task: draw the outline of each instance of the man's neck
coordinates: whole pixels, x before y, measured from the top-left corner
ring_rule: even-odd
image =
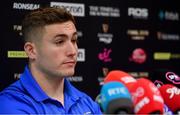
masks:
[[[64,78],[58,77],[60,78],[55,77],[57,78],[49,76],[47,76],[43,75],[42,73],[31,68],[31,70],[29,71],[31,71],[33,76],[37,82],[46,94],[50,97],[59,101],[59,103],[60,101],[63,106],[64,104]]]

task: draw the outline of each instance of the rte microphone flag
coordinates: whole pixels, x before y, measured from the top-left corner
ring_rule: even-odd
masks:
[[[103,110],[106,114],[130,114],[134,113],[133,103],[131,99],[131,96],[128,90],[122,83],[118,82],[107,82],[109,83],[105,83],[102,87],[100,95],[101,95],[101,106]]]

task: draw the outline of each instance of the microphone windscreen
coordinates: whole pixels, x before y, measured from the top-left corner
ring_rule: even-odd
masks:
[[[134,113],[133,103],[131,99],[131,96],[128,90],[122,83],[118,82],[110,82],[106,83],[102,86],[100,96],[101,94],[101,106],[104,112],[110,114],[115,114],[121,111],[125,112],[131,114],[129,113]]]
[[[160,91],[166,105],[174,112],[178,111],[179,109],[180,111],[180,89],[175,86],[171,84],[164,84],[166,85],[162,85],[159,89],[159,91]]]
[[[150,114],[155,113],[153,114],[158,113],[163,114],[164,102],[162,97],[158,89],[150,80],[143,78],[139,78],[138,80],[137,78],[137,82],[138,83],[134,84],[133,89],[132,87],[130,94],[131,92],[133,102],[134,102],[135,113],[140,114]]]
[[[114,70],[110,71],[107,75],[104,80],[104,83],[111,82],[111,81],[115,81],[123,83],[128,89],[128,90],[132,89],[130,88],[133,87],[133,84],[136,83],[136,79],[127,73],[123,71],[117,70]]]

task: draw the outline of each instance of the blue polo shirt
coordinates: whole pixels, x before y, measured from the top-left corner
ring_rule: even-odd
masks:
[[[1,92],[0,93],[0,114],[101,114],[101,112],[100,108],[97,103],[92,100],[89,96],[72,86],[69,81],[65,79],[64,88],[64,101],[64,106],[58,101],[48,96],[41,88],[35,80],[29,70],[27,66],[26,65],[24,73],[21,75],[20,79],[5,89]]]

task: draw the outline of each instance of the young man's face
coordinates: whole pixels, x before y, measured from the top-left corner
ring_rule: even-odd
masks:
[[[37,52],[35,62],[35,67],[39,70],[44,74],[48,76],[63,77],[68,76],[72,76],[74,73],[75,65],[76,65],[78,49],[77,44],[77,31],[74,24],[70,21],[66,21],[68,22],[54,24],[45,26],[45,31],[43,31],[43,35],[42,38],[38,44],[38,45],[35,46]]]

